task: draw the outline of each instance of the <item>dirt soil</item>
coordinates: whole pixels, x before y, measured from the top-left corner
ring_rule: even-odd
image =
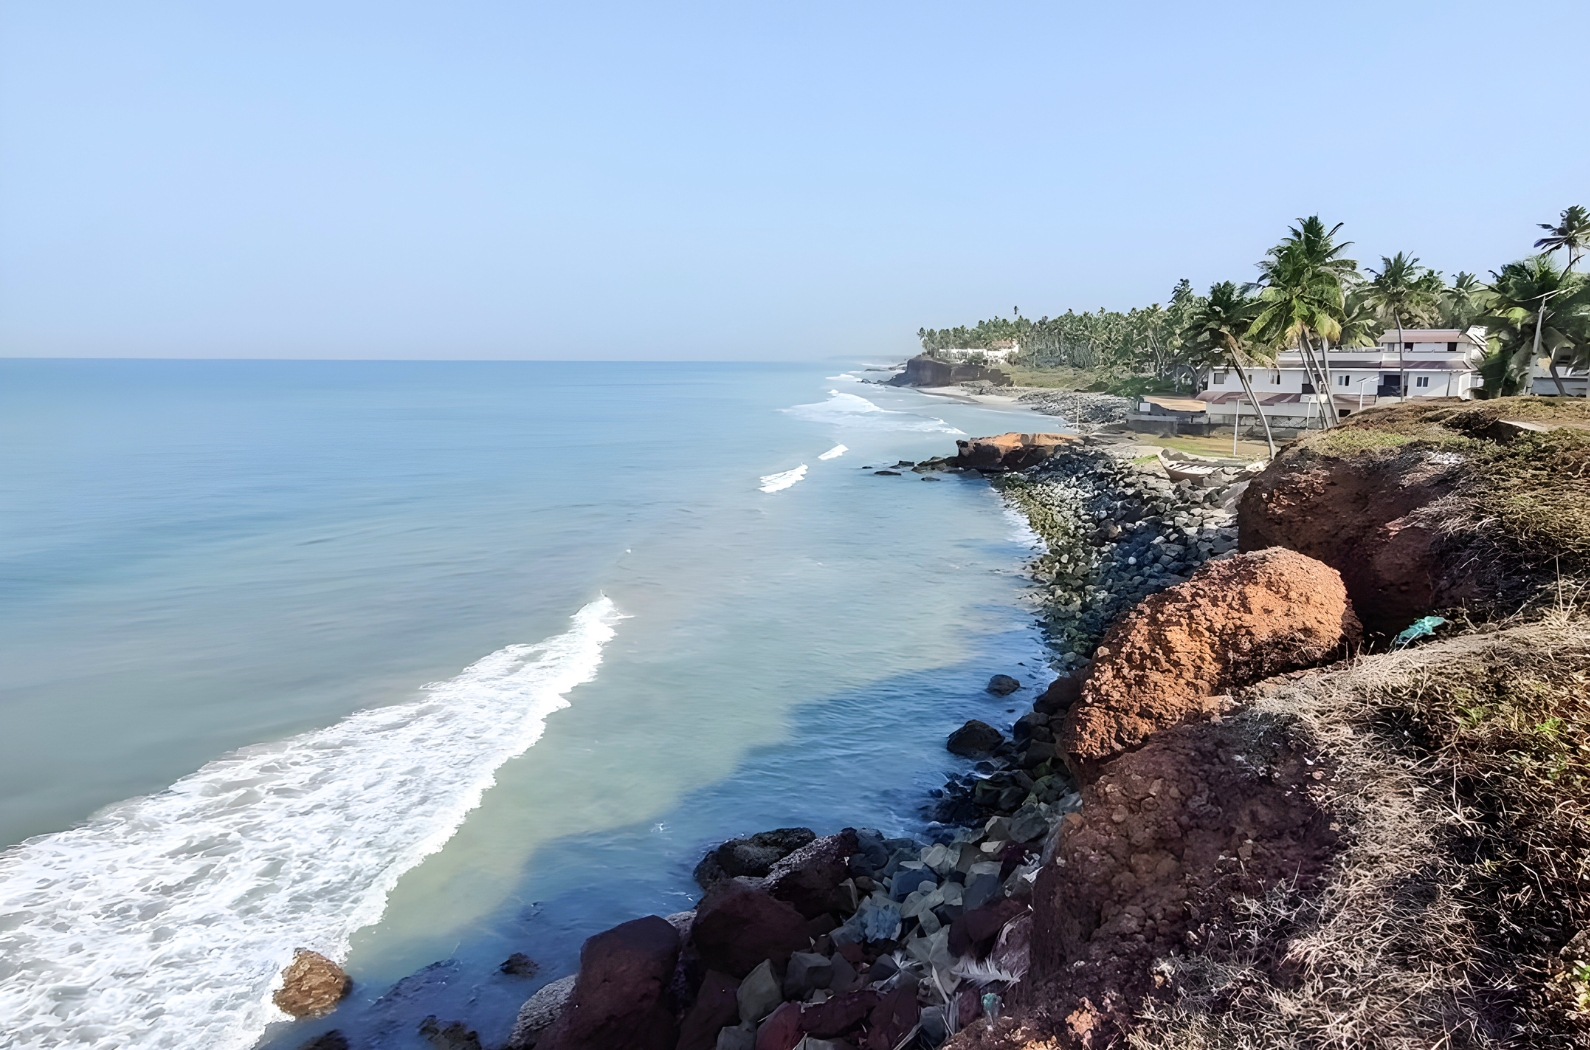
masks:
[[[1114,762],[1084,794],[1084,807],[1062,828],[1056,860],[1042,870],[1037,884],[1032,972],[1022,999],[1047,1015],[1057,1030],[1084,1046],[1099,1045],[1127,1027],[1139,1001],[1155,992],[1154,964],[1160,957],[1217,942],[1231,921],[1230,901],[1259,895],[1282,881],[1306,890],[1322,873],[1335,839],[1329,817],[1315,795],[1325,768],[1306,739],[1296,738],[1284,722],[1274,719],[1242,719],[1172,728]]]
[[[1185,582],[1148,597],[1112,627],[1097,650],[1080,699],[1069,711],[1058,742],[1070,769],[1086,783],[1109,758],[1136,747],[1162,729],[1218,714],[1232,689],[1278,673],[1313,666],[1357,642],[1360,631],[1340,576],[1330,566],[1292,551],[1277,548],[1207,563]]]
[[[1423,646],[1269,680],[1239,693],[1240,708],[1217,723],[1180,727],[1110,764],[1062,834],[1055,864],[1045,869],[1036,888],[1033,971],[1018,1003],[997,1025],[974,1024],[951,1040],[954,1050],[1069,1050],[1118,1046],[1142,1050],[1334,1050],[1351,1047],[1396,1050],[1566,1050],[1590,1046],[1590,619],[1566,607],[1525,625],[1480,630]],[[1167,804],[1170,785],[1182,791],[1192,776],[1202,792]]]
[[[1483,616],[1510,612],[1551,590],[1561,576],[1583,576],[1590,567],[1590,409],[1583,399],[1521,397],[1475,402],[1433,399],[1354,414],[1339,427],[1298,439],[1250,484],[1237,509],[1241,550],[1283,546],[1312,556],[1339,570],[1365,628],[1374,636],[1391,635],[1433,611],[1468,610]]]

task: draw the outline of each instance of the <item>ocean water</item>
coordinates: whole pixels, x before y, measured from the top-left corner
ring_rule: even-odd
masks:
[[[958,762],[941,749],[944,736],[968,716],[1009,722],[1024,694],[1002,702],[981,691],[990,673],[1014,673],[1033,689],[1049,678],[1022,567],[1032,541],[980,479],[875,476],[873,469],[951,451],[957,434],[1032,427],[1032,417],[860,383],[873,372],[820,365],[6,361],[0,373],[0,846],[0,1047],[292,1047],[333,1026],[362,1046],[421,1047],[421,1018],[467,1019],[490,1045],[505,1038],[518,1004],[540,984],[572,971],[582,939],[628,917],[687,909],[697,893],[689,872],[706,847],[729,836],[789,824],[921,831],[924,798]],[[357,983],[348,1001],[323,1022],[290,1023],[269,1002],[275,976],[300,946],[341,959]],[[542,964],[535,979],[503,976],[496,964],[518,950]]]

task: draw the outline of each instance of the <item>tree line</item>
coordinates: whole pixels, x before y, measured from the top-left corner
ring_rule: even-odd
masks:
[[[1273,363],[1280,350],[1297,350],[1315,390],[1330,391],[1329,348],[1374,346],[1385,329],[1397,329],[1399,357],[1405,327],[1487,328],[1487,347],[1481,370],[1488,395],[1514,394],[1527,383],[1530,364],[1544,358],[1561,394],[1560,366],[1590,367],[1590,279],[1575,269],[1590,245],[1590,210],[1575,205],[1563,211],[1557,222],[1539,224],[1546,234],[1533,243],[1537,252],[1491,272],[1489,282],[1463,271],[1449,281],[1407,252],[1381,258],[1378,270],[1345,257],[1351,243],[1339,239],[1342,223],[1329,227],[1317,216],[1303,218],[1258,263],[1259,277],[1250,283],[1218,282],[1200,296],[1185,278],[1175,285],[1167,304],[1122,311],[1073,312],[1034,320],[1021,316],[984,320],[971,327],[918,330],[925,353],[1020,346],[1011,362],[1035,368],[1056,367],[1097,368],[1197,386],[1208,369],[1231,365],[1252,400],[1245,368]],[[1334,406],[1328,397],[1322,403],[1327,425],[1338,422]]]

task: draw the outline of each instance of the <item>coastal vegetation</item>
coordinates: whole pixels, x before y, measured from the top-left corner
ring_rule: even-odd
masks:
[[[1330,389],[1329,347],[1373,346],[1386,329],[1401,333],[1408,327],[1486,328],[1486,356],[1481,369],[1489,397],[1516,393],[1525,388],[1530,364],[1541,362],[1565,394],[1560,369],[1590,367],[1590,276],[1576,269],[1590,245],[1590,210],[1577,205],[1564,209],[1557,222],[1539,224],[1547,234],[1532,243],[1537,253],[1502,264],[1485,279],[1464,271],[1449,279],[1403,250],[1365,267],[1346,255],[1352,243],[1341,238],[1342,223],[1328,226],[1317,216],[1303,218],[1259,261],[1254,281],[1219,281],[1201,295],[1183,278],[1165,301],[1123,311],[1075,312],[1032,319],[1020,313],[977,321],[975,325],[917,331],[925,356],[989,362],[993,351],[1016,383],[1133,395],[1196,391],[1211,367],[1233,367],[1244,381],[1247,369],[1272,362],[1280,350],[1297,350],[1316,389]],[[1329,424],[1337,423],[1334,405],[1325,404]]]

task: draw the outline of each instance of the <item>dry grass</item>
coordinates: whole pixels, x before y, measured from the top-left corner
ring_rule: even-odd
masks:
[[[1393,470],[1409,478],[1428,473],[1440,463],[1452,471],[1451,493],[1419,515],[1423,523],[1442,533],[1445,559],[1481,581],[1495,608],[1515,607],[1530,598],[1542,580],[1590,574],[1590,404],[1583,399],[1518,397],[1476,402],[1435,400],[1377,409],[1349,417],[1340,427],[1301,438],[1288,449],[1287,455],[1344,459],[1369,456],[1396,462]],[[1544,433],[1517,433],[1498,426],[1499,419],[1546,423],[1556,428]]]
[[[1281,889],[1260,900],[1240,902],[1243,917],[1222,949],[1162,962],[1172,999],[1148,1008],[1130,1044],[1146,1048],[1557,1048],[1589,1045],[1590,967],[1590,927],[1590,620],[1561,608],[1537,623],[1467,635],[1410,651],[1371,657],[1255,696],[1249,717],[1290,716],[1333,771],[1331,805],[1345,844],[1322,891],[1307,896]]]

